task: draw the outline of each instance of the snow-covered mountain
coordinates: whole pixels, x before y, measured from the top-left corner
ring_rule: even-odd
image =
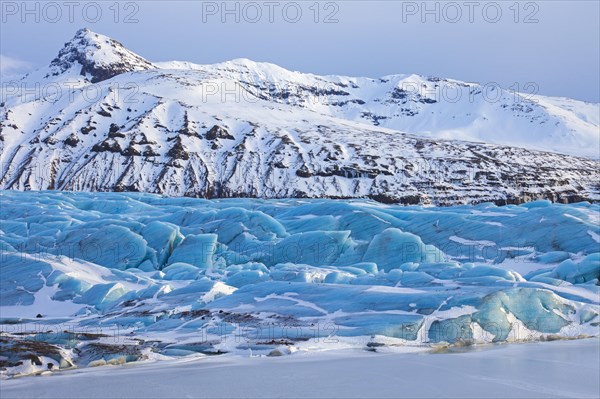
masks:
[[[565,202],[600,199],[600,159],[599,105],[568,99],[524,95],[495,87],[415,75],[393,75],[378,79],[312,75],[289,71],[272,64],[241,59],[213,65],[199,65],[183,62],[151,63],[114,40],[83,28],[48,66],[2,86],[0,130],[1,189],[55,189],[89,191],[136,191],[206,197],[368,197],[382,201],[444,205],[488,201],[507,203],[543,198]]]

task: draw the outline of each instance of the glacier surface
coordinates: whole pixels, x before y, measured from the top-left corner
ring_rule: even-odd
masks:
[[[365,200],[284,200],[175,198],[143,193],[1,192],[0,216],[1,273],[0,286],[0,364],[6,373],[20,374],[78,366],[91,366],[148,359],[237,352],[280,355],[299,350],[356,347],[378,352],[381,348],[441,347],[503,342],[563,339],[599,335],[600,292],[600,205],[585,202],[567,205],[543,201],[499,207],[490,203],[446,208],[388,205]]]

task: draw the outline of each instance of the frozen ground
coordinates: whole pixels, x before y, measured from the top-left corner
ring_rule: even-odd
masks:
[[[600,206],[586,203],[563,205],[540,201],[518,206],[475,205],[443,208],[389,205],[363,200],[208,200],[133,193],[5,192],[1,192],[0,229],[0,373],[6,377],[93,366],[227,354],[278,356],[326,350],[356,350],[382,352],[466,347],[489,343],[556,340],[599,336]]]
[[[317,353],[301,353],[281,358],[246,358],[230,356],[164,362],[139,365],[68,371],[53,376],[0,381],[1,398],[180,398],[205,397],[217,398],[296,397],[337,397],[344,398],[397,397],[516,398],[597,398],[600,394],[600,355],[598,338],[584,340],[492,346],[478,351],[444,354],[377,354],[353,351]]]

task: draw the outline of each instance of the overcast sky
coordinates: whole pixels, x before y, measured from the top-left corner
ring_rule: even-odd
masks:
[[[322,1],[315,7],[315,1],[276,1],[236,2],[176,1],[150,1],[120,2],[116,8],[113,1],[81,2],[30,2],[24,7],[22,1],[1,1],[0,50],[2,72],[5,76],[48,64],[64,44],[81,26],[112,37],[151,61],[184,60],[202,64],[242,58],[275,63],[289,69],[320,74],[336,74],[377,77],[397,73],[415,73],[483,83],[497,82],[504,87],[521,88],[534,81],[540,94],[570,97],[599,103],[600,35],[598,1],[523,1],[514,6],[515,1],[479,2],[428,2],[424,8],[422,1]]]

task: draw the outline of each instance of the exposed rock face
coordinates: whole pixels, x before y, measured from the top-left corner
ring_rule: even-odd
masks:
[[[55,189],[92,191],[129,190],[202,197],[292,197],[369,198],[388,203],[447,205],[491,201],[502,205],[544,198],[559,202],[600,201],[600,164],[596,158],[577,156],[579,148],[584,156],[595,152],[592,142],[600,140],[594,115],[597,105],[542,97],[539,103],[515,102],[513,93],[505,92],[497,103],[484,102],[478,85],[440,79],[396,75],[380,79],[308,76],[271,65],[242,60],[209,66],[170,64],[156,66],[122,47],[117,41],[81,29],[46,70],[23,79],[25,83],[47,82],[62,83],[80,73],[86,78],[54,101],[9,96],[0,108],[0,189]],[[431,137],[438,131],[445,137],[454,129],[458,138],[475,132],[501,142],[513,142],[520,131],[531,132],[531,147],[559,147],[575,156],[514,146]],[[469,90],[471,98],[462,104],[448,104],[430,93],[443,83]],[[428,87],[425,93],[412,93],[405,84],[417,82]],[[92,99],[81,94],[94,81],[100,95]],[[430,132],[417,135],[402,132],[403,127]]]
[[[215,125],[206,133],[206,139],[208,140],[225,139],[231,140],[235,140],[235,137],[234,137],[225,129],[219,126]]]

